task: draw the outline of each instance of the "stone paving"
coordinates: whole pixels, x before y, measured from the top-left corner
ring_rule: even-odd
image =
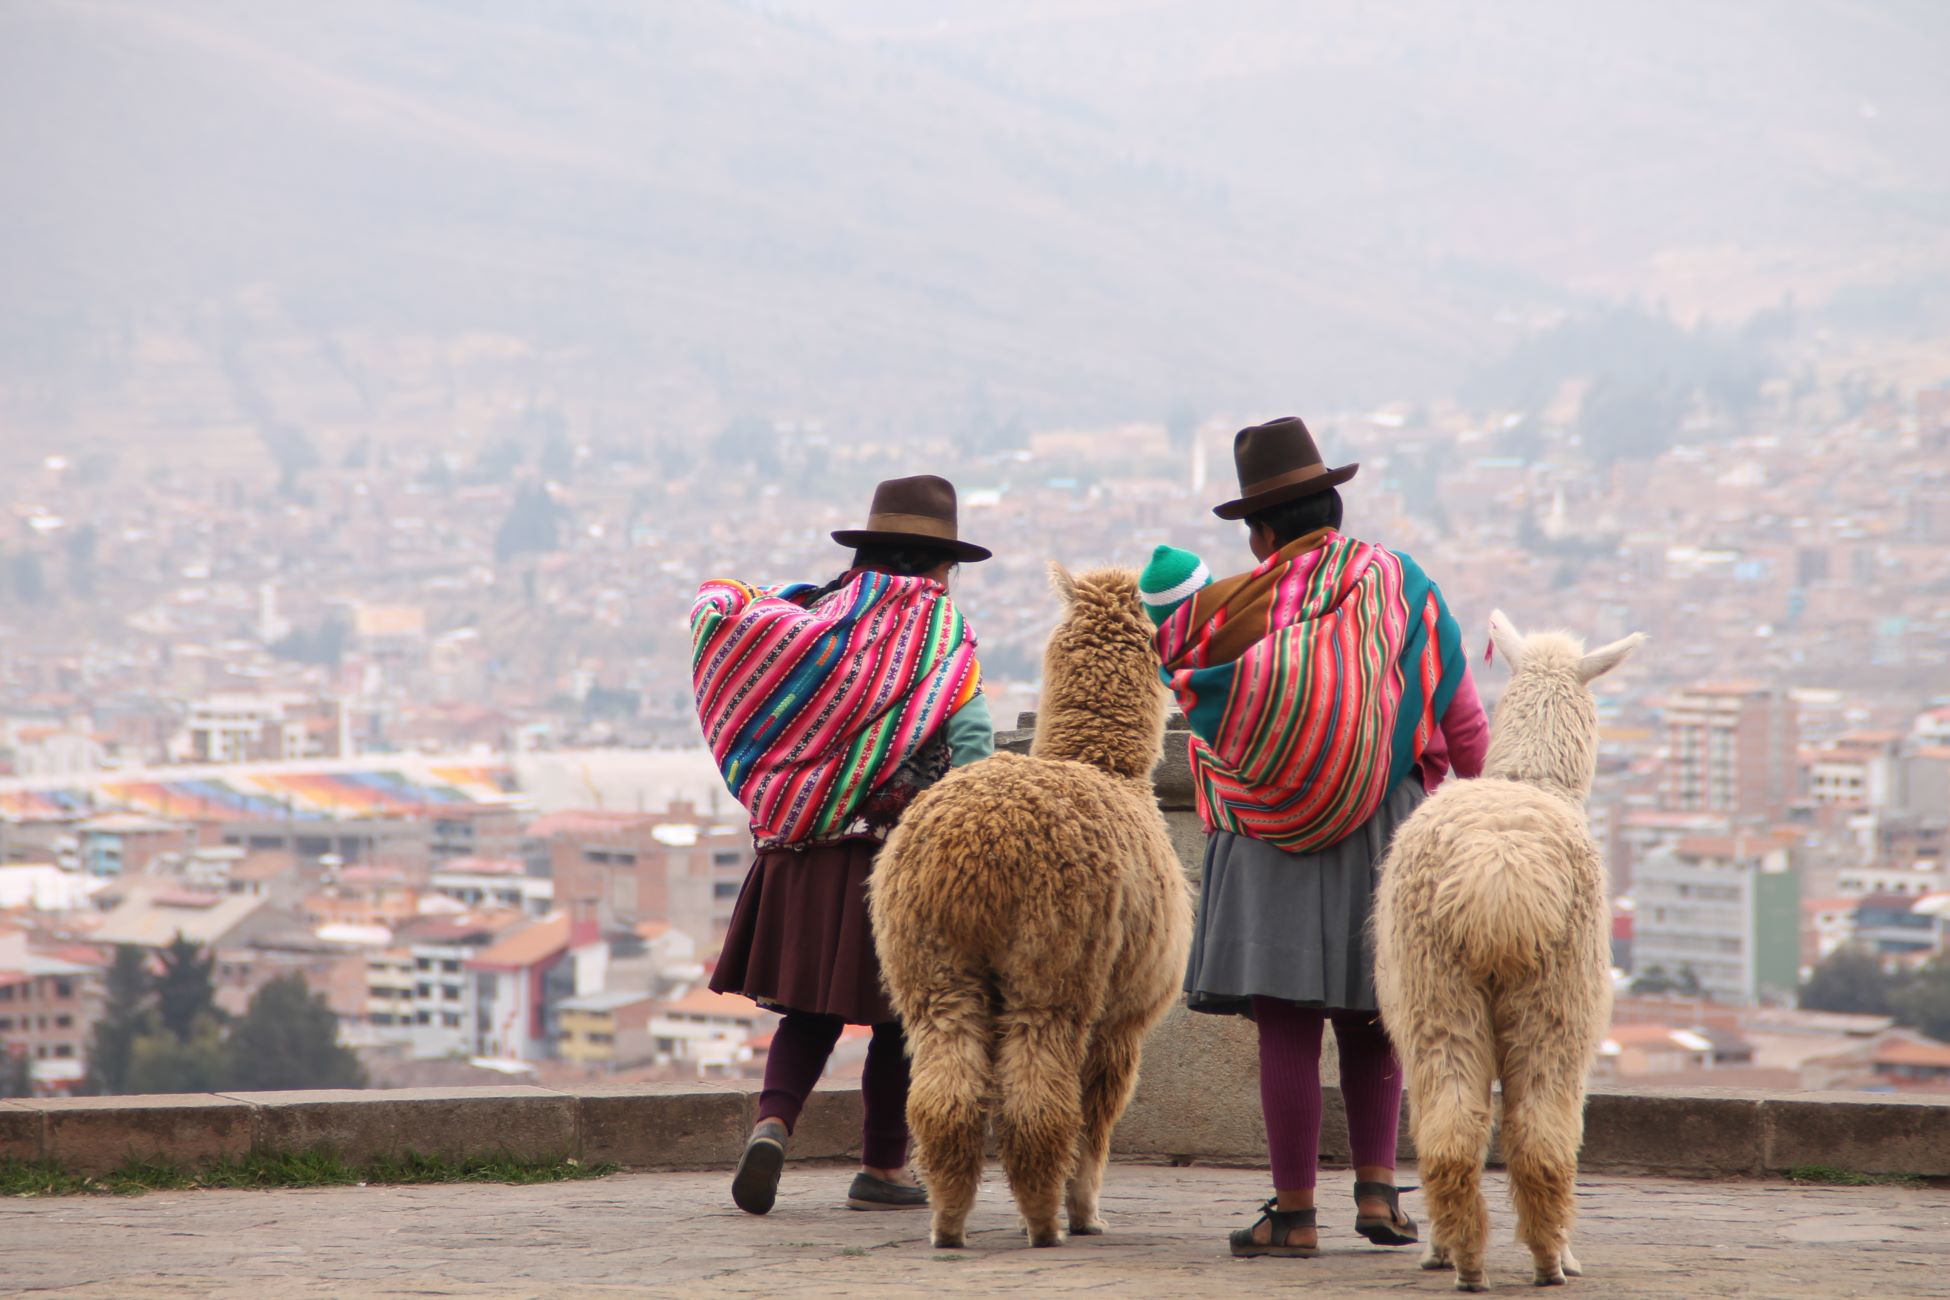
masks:
[[[1323,1259],[1234,1261],[1225,1256],[1225,1233],[1251,1219],[1264,1172],[1119,1164],[1111,1170],[1105,1203],[1112,1234],[1045,1251],[1024,1248],[999,1176],[992,1172],[973,1219],[970,1249],[940,1253],[925,1246],[925,1214],[847,1212],[840,1203],[850,1171],[835,1165],[793,1165],[773,1215],[755,1220],[730,1208],[725,1172],[631,1174],[571,1184],[162,1193],[133,1198],[26,1199],[0,1203],[0,1295],[107,1297],[791,1295],[828,1296],[1098,1292],[1121,1297],[1251,1294],[1302,1287],[1314,1295],[1451,1294],[1452,1278],[1418,1271],[1413,1251],[1376,1251],[1352,1236],[1347,1174],[1323,1176]],[[1593,1297],[1950,1297],[1950,1189],[1814,1188],[1769,1183],[1593,1176],[1583,1181],[1577,1250],[1590,1274],[1563,1294]],[[1514,1244],[1501,1174],[1489,1178],[1497,1218],[1490,1279],[1505,1290],[1528,1282],[1528,1254]],[[1423,1218],[1419,1193],[1406,1201]]]

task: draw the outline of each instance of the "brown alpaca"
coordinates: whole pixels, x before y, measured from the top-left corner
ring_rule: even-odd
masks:
[[[952,773],[913,802],[878,860],[871,885],[871,912],[886,984],[906,1027],[913,1067],[907,1116],[930,1187],[933,1245],[960,1248],[983,1168],[986,1121],[993,1104],[1000,1153],[1032,1246],[1060,1245],[1059,1202],[1064,1201],[1071,1233],[1102,1233],[1098,1203],[1110,1135],[1135,1087],[1142,1039],[1176,996],[1190,942],[1190,897],[1150,783],[1167,715],[1149,623],[1139,607],[1136,573],[1109,568],[1075,577],[1052,565],[1052,581],[1067,608],[1046,649],[1044,695],[1031,757],[1003,753]]]
[[[1491,638],[1514,674],[1501,701],[1482,779],[1450,783],[1426,801],[1396,833],[1384,862],[1374,913],[1381,1012],[1407,1071],[1417,1155],[1433,1222],[1424,1268],[1456,1268],[1459,1291],[1485,1291],[1484,1257],[1489,1217],[1479,1183],[1492,1125],[1492,1085],[1500,1079],[1503,1097],[1502,1139],[1521,1240],[1532,1252],[1537,1285],[1558,1285],[1581,1271],[1569,1247],[1586,1078],[1610,1016],[1609,915],[1604,869],[1584,812],[1596,763],[1597,714],[1587,683],[1621,663],[1643,638],[1636,635],[1587,655],[1576,639],[1555,633],[1521,638],[1499,611],[1491,620]]]

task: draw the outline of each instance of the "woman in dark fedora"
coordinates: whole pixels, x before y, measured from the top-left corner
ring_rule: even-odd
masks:
[[[868,917],[866,887],[875,854],[909,802],[951,769],[993,752],[993,728],[981,690],[975,638],[947,595],[956,564],[987,559],[991,552],[958,539],[955,488],[943,478],[922,476],[880,483],[865,528],[832,534],[854,552],[851,566],[831,582],[762,589],[725,579],[704,584],[693,607],[694,685],[703,732],[729,788],[750,814],[757,856],[740,895],[710,986],[784,1013],[769,1053],[756,1124],[733,1180],[733,1201],[748,1213],[766,1214],[774,1203],[787,1140],[845,1024],[873,1027],[862,1081],[865,1115],[862,1168],[848,1192],[855,1209],[924,1208],[927,1196],[906,1170],[908,1065],[902,1029],[883,991]]]
[[[1234,445],[1241,495],[1215,509],[1220,518],[1245,521],[1256,568],[1216,583],[1190,553],[1158,547],[1140,587],[1155,620],[1164,673],[1191,721],[1191,769],[1208,840],[1186,989],[1192,1010],[1252,1017],[1258,1029],[1262,1098],[1276,1189],[1256,1222],[1231,1234],[1235,1256],[1318,1254],[1314,1200],[1322,1103],[1318,1059],[1326,1024],[1335,1030],[1355,1172],[1356,1231],[1378,1245],[1405,1245],[1417,1240],[1417,1224],[1401,1210],[1393,1173],[1403,1073],[1378,1018],[1368,920],[1377,864],[1396,828],[1448,772],[1479,775],[1488,727],[1441,592],[1410,558],[1342,534],[1341,486],[1358,466],[1327,467],[1302,421],[1291,417],[1240,431]]]

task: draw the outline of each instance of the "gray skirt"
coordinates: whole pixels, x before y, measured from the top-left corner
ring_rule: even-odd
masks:
[[[1378,867],[1395,830],[1427,797],[1418,774],[1413,774],[1398,785],[1372,817],[1343,840],[1315,854],[1291,854],[1264,842],[1224,832],[1209,834],[1185,989],[1190,1010],[1250,1016],[1252,996],[1263,996],[1312,1007],[1370,1012],[1378,1009],[1373,977],[1373,947],[1368,925]]]

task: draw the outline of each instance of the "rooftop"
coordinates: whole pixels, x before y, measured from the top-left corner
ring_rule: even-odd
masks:
[[[516,969],[528,967],[560,952],[570,945],[572,925],[567,913],[558,913],[498,939],[468,962],[469,969]]]
[[[965,1251],[929,1249],[925,1214],[850,1214],[842,1204],[850,1169],[834,1164],[788,1168],[778,1208],[761,1220],[731,1208],[725,1171],[622,1174],[594,1182],[153,1193],[144,1197],[25,1200],[9,1204],[3,1236],[35,1242],[35,1250],[9,1251],[9,1286],[79,1297],[467,1295],[969,1295],[1088,1292],[1135,1297],[1262,1293],[1290,1284],[1322,1297],[1452,1293],[1452,1277],[1421,1274],[1413,1251],[1376,1251],[1351,1236],[1345,1172],[1323,1175],[1323,1258],[1235,1261],[1226,1257],[1225,1234],[1250,1221],[1265,1190],[1263,1171],[1117,1163],[1108,1173],[1104,1205],[1111,1233],[1046,1251],[1025,1248],[998,1169],[985,1179]],[[1700,1295],[1799,1297],[1950,1295],[1950,1190],[1814,1188],[1775,1182],[1710,1182],[1597,1175],[1581,1178],[1576,1248],[1588,1276],[1570,1292],[1613,1297]],[[1504,1290],[1528,1285],[1528,1254],[1515,1245],[1503,1175],[1491,1173],[1491,1281]],[[1419,1192],[1406,1205],[1427,1222]]]

